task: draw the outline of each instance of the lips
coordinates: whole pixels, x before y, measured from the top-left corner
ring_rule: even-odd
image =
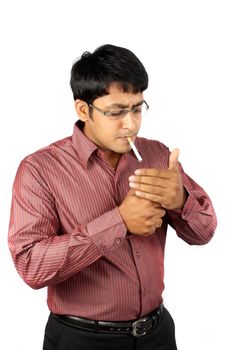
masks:
[[[118,139],[120,139],[125,142],[129,143],[128,140],[128,138],[126,137],[121,137]],[[132,137],[131,138],[132,140]]]
[[[133,142],[135,140],[136,136],[136,134],[132,135],[130,135],[119,137],[119,138],[128,140],[129,137]]]

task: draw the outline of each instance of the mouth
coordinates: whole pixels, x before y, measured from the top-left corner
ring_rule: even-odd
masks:
[[[129,135],[121,137],[118,137],[121,139],[128,142],[129,143],[128,139],[130,138],[134,143],[136,136],[136,134],[133,135]]]

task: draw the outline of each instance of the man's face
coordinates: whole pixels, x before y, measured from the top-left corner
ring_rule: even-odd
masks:
[[[141,124],[141,116],[136,113],[135,114],[131,112],[120,118],[113,118],[102,114],[97,110],[92,107],[90,111],[92,114],[85,122],[84,132],[88,138],[92,140],[102,151],[118,153],[127,153],[131,148],[126,137],[130,136],[134,142],[136,136],[139,131]],[[92,105],[105,111],[117,111],[124,108],[129,109],[143,102],[143,94],[141,93],[133,94],[135,93],[126,93],[115,86],[111,86],[109,90],[109,94],[94,100]]]

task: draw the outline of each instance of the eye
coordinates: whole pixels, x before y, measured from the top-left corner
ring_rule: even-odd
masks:
[[[137,114],[141,114],[142,112],[142,105],[138,106],[136,106],[133,110],[134,113]]]
[[[127,111],[123,109],[118,109],[120,110],[116,110],[109,112],[109,116],[112,117],[116,117],[116,118],[124,116],[127,112]]]

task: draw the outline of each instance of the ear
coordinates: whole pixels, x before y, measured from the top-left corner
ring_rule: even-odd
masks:
[[[86,102],[81,100],[76,100],[75,103],[75,109],[78,116],[80,120],[82,120],[84,122],[88,120],[89,118],[89,110],[88,106]]]

